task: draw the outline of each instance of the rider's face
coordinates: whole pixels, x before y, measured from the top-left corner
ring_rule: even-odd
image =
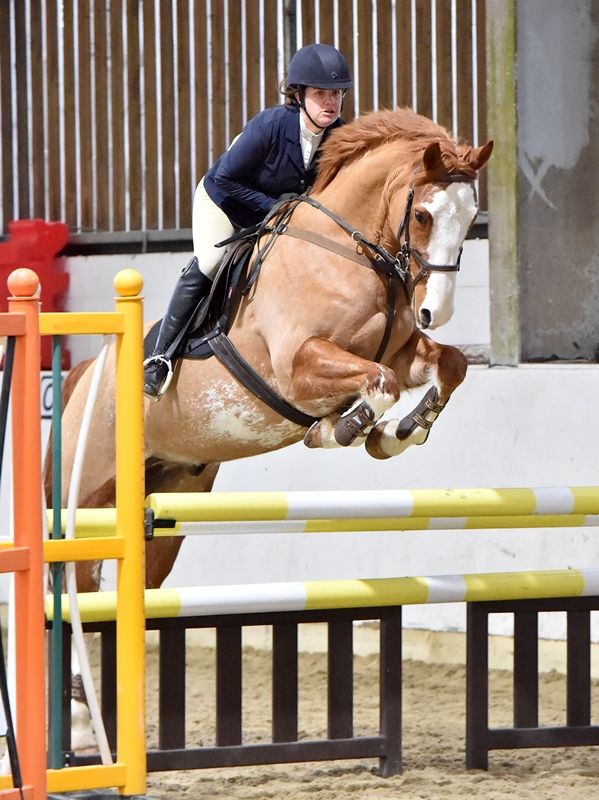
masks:
[[[340,89],[324,89],[313,87],[306,87],[304,95],[305,108],[311,120],[304,114],[304,119],[309,130],[316,133],[334,123],[340,115],[343,97],[343,91]],[[310,121],[312,120],[316,123],[317,127]]]

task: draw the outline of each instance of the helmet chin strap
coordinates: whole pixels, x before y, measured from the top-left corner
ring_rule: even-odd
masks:
[[[321,131],[325,131],[328,126],[321,126],[316,123],[307,110],[304,102],[302,98],[301,104],[300,102],[300,107],[304,112],[311,123]]]
[[[299,103],[300,107],[304,112],[311,123],[321,131],[326,130],[330,125],[334,124],[335,120],[326,126],[320,126],[311,116],[307,110],[305,103],[305,87],[302,86],[298,88],[298,92],[300,99]],[[341,107],[343,107],[343,103]]]
[[[305,103],[305,89],[303,86],[299,88],[298,92],[300,99],[299,103],[300,107],[303,111],[312,124],[321,131],[325,131],[328,126],[321,126],[316,123],[307,110]]]

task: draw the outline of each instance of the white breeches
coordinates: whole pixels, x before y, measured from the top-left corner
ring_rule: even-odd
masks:
[[[214,203],[205,190],[202,179],[196,189],[194,196],[192,218],[192,226],[194,254],[198,259],[200,271],[209,278],[213,278],[217,267],[227,248],[223,247],[217,248],[215,244],[232,236],[234,232],[234,227],[224,212]]]

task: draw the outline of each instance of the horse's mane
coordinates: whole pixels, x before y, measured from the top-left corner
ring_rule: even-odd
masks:
[[[450,158],[445,158],[448,173],[457,170],[458,161],[461,167],[465,166],[462,157],[467,155],[462,147],[458,148],[448,131],[442,126],[408,108],[404,107],[393,110],[389,109],[362,115],[351,122],[334,130],[323,146],[319,160],[317,176],[312,190],[316,193],[321,191],[329,185],[342,167],[360,158],[367,152],[381,145],[400,139],[412,146],[414,161],[418,159],[428,144],[436,141],[440,143],[443,154],[447,154]]]

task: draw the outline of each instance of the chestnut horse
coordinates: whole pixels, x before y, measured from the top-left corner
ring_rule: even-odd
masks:
[[[145,429],[146,491],[210,491],[220,462],[266,453],[303,440],[310,448],[362,443],[374,458],[387,458],[426,440],[431,425],[465,376],[468,362],[457,348],[436,343],[423,332],[444,325],[452,316],[456,274],[462,243],[477,211],[475,179],[492,152],[492,141],[476,149],[455,143],[444,128],[408,109],[369,113],[334,131],[324,147],[311,197],[362,235],[349,235],[334,218],[308,203],[299,203],[291,215],[292,228],[304,238],[300,246],[295,236],[279,235],[265,258],[257,282],[242,300],[229,338],[257,373],[291,406],[319,420],[308,428],[284,418],[244,388],[215,358],[203,361],[179,360],[172,384],[159,403],[146,402]],[[114,352],[108,359],[101,392],[93,415],[80,489],[80,507],[105,507],[114,503]],[[93,369],[88,367],[75,385],[63,414],[63,487],[68,490],[76,437]],[[376,248],[392,255],[400,273],[400,254],[411,276],[396,293],[391,327],[381,359],[374,361],[387,327],[388,276],[357,261],[376,254]],[[432,383],[426,401],[403,421],[377,421],[396,403],[402,390]],[[148,557],[147,586],[159,586],[170,570],[182,540],[173,537],[151,544],[166,551],[163,558]],[[80,564],[79,585],[84,592],[99,588],[98,566]]]
[[[287,223],[290,228],[272,242],[252,289],[242,298],[229,336],[236,349],[273,391],[289,405],[316,421],[309,426],[283,417],[233,378],[217,359],[179,361],[170,387],[159,403],[145,402],[146,491],[209,491],[221,462],[264,453],[304,440],[309,448],[363,444],[373,458],[388,458],[426,440],[429,429],[467,372],[467,360],[457,348],[436,343],[423,332],[444,325],[452,315],[456,276],[463,241],[477,213],[476,177],[491,155],[492,141],[478,148],[457,144],[444,128],[406,108],[366,114],[333,132],[323,148],[316,181],[308,202],[298,202]],[[93,415],[80,489],[80,507],[102,507],[114,504],[114,352],[108,359],[101,392]],[[63,414],[63,486],[68,490],[76,436],[92,374],[88,367],[77,381]],[[158,587],[168,574],[183,540],[159,538],[147,545],[147,586]],[[378,421],[396,403],[402,390],[432,384],[424,400],[403,420]],[[78,584],[81,592],[99,589],[99,564],[78,564]],[[393,296],[388,291],[393,279],[398,288]]]

